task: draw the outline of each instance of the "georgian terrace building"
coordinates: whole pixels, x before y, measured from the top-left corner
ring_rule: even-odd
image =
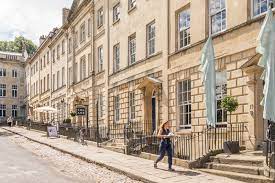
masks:
[[[4,52],[0,52],[0,123],[6,123],[7,117],[12,116],[16,120],[20,120],[25,117],[25,113],[26,107],[24,103],[25,91],[25,68],[24,70],[25,61],[22,53]]]
[[[27,68],[31,71],[28,80],[30,109],[43,105],[50,105],[63,111],[61,114],[50,116],[56,120],[62,120],[68,117],[70,112],[75,110],[76,105],[84,105],[89,110],[88,121],[91,126],[95,124],[97,101],[100,125],[124,124],[130,121],[147,124],[152,132],[156,130],[158,125],[165,120],[171,120],[174,130],[177,134],[186,134],[204,129],[206,124],[205,117],[204,93],[199,70],[199,62],[203,45],[211,33],[215,50],[217,77],[218,126],[227,125],[229,118],[233,123],[245,122],[248,131],[245,141],[248,148],[257,148],[264,139],[265,122],[262,118],[262,110],[260,103],[262,96],[263,82],[260,77],[262,71],[257,65],[260,55],[256,54],[256,40],[268,6],[273,1],[245,0],[187,0],[181,1],[131,0],[74,0],[71,9],[63,9],[63,25],[58,29],[52,31],[42,42],[36,54],[29,59]],[[226,95],[231,95],[237,98],[240,105],[236,112],[231,116],[220,107],[220,101]],[[79,125],[84,125],[86,117],[78,117],[75,122]],[[34,114],[36,120],[41,120],[41,116]],[[44,68],[44,55],[46,59]]]

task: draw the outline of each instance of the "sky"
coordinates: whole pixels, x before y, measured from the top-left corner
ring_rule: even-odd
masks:
[[[15,37],[20,35],[32,40],[35,44],[39,44],[39,37],[42,35],[47,35],[55,27],[60,27],[62,23],[62,7],[70,8],[73,0],[0,0],[0,40],[14,40]]]

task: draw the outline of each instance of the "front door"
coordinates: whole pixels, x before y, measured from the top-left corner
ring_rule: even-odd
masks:
[[[156,129],[156,98],[153,94],[152,99],[152,132],[154,133]]]

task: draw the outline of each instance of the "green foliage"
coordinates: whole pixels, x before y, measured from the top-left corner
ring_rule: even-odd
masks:
[[[71,117],[75,117],[76,115],[76,113],[74,112],[72,112],[70,113]]]
[[[227,96],[225,97],[224,97],[221,104],[222,108],[223,108],[227,111],[231,113],[237,110],[237,109],[239,105],[237,99],[236,99],[231,96]]]
[[[63,123],[71,124],[69,123],[71,123],[71,119],[69,118],[65,119],[64,118]]]
[[[26,46],[27,52],[28,54],[32,54],[36,51],[37,47],[32,41],[27,39],[22,36],[17,36],[14,41],[0,41],[0,51],[2,51],[17,52],[22,53],[23,47],[23,42]]]

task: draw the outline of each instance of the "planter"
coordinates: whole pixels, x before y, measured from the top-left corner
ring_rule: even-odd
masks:
[[[231,154],[235,154],[240,152],[240,148],[239,143],[238,141],[227,141],[223,143],[223,147],[224,153]]]

